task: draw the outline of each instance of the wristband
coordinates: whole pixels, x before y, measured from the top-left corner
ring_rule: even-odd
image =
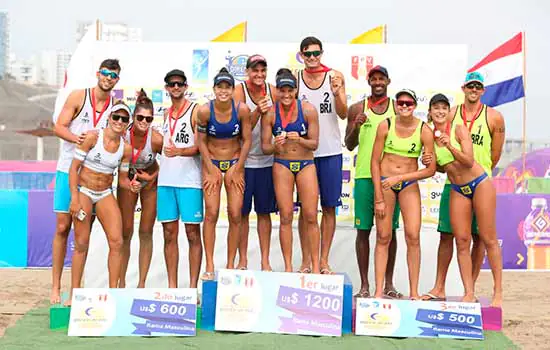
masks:
[[[207,127],[200,125],[197,126],[197,131],[202,133],[206,133],[207,131]]]
[[[129,162],[124,162],[120,164],[119,169],[122,172],[128,172],[129,170]]]

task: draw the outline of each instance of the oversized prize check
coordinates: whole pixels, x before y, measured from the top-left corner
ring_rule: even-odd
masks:
[[[358,298],[356,305],[356,317],[355,334],[360,335],[395,337],[418,337],[472,339],[484,339],[482,327],[481,308],[480,303],[397,300]]]
[[[341,336],[342,332],[343,298],[344,275],[326,275],[253,271],[247,270],[219,270],[218,277],[215,323],[215,330],[228,331],[274,333],[328,336]]]
[[[134,289],[81,288],[83,289],[74,289],[73,293],[68,336],[196,336],[197,301],[197,289],[186,288],[170,289],[166,288]]]

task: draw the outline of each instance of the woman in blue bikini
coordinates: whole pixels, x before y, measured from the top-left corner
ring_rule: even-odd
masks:
[[[489,177],[485,171],[474,159],[472,140],[468,130],[464,125],[456,123],[450,123],[447,118],[450,110],[450,103],[444,94],[435,94],[430,101],[429,115],[434,124],[435,150],[437,164],[439,171],[446,172],[451,184],[452,190],[450,196],[451,227],[456,241],[458,263],[465,291],[462,302],[477,302],[475,295],[475,286],[472,275],[472,263],[470,251],[472,236],[471,228],[472,220],[472,210],[474,210],[478,224],[480,237],[487,246],[488,260],[493,274],[494,286],[492,306],[500,307],[502,302],[502,260],[500,248],[497,241],[495,209],[496,205],[496,192]]]
[[[227,197],[229,227],[227,247],[227,261],[226,268],[233,269],[239,241],[239,237],[244,189],[244,166],[251,144],[251,132],[250,111],[246,104],[236,103],[233,99],[235,84],[234,77],[223,67],[214,79],[214,89],[215,99],[201,106],[198,111],[198,144],[202,159],[202,173],[205,207],[205,217],[203,227],[203,236],[206,259],[206,270],[202,277],[203,280],[212,280],[214,276],[214,259],[215,233],[220,207],[220,196],[222,180],[225,186]]]
[[[318,114],[314,106],[307,102],[296,100],[297,83],[296,79],[288,69],[282,69],[277,72],[276,83],[278,101],[262,119],[262,149],[265,154],[274,154],[273,177],[277,205],[280,213],[280,240],[285,266],[285,272],[292,272],[292,225],[294,209],[293,195],[295,183],[300,198],[308,233],[311,250],[312,273],[320,273],[319,261],[320,247],[320,232],[317,217],[319,190],[313,155],[318,145],[319,131]]]

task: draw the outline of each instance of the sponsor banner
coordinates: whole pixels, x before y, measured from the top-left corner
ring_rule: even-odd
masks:
[[[481,315],[481,305],[477,303],[445,302],[398,300],[359,298],[356,305],[356,335],[362,335],[392,337],[424,337],[435,338],[484,339]]]
[[[197,289],[186,288],[170,289],[130,289],[80,288],[73,291],[72,302],[68,335],[73,336],[196,336],[197,298]]]
[[[218,284],[216,308],[215,330],[222,331],[257,332],[328,336],[341,336],[342,328],[344,275],[321,275],[307,274],[227,270],[221,270],[218,274]]]

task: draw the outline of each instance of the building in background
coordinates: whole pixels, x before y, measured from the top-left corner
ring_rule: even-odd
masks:
[[[10,57],[10,26],[8,12],[0,9],[0,80],[10,71],[9,63]]]
[[[10,74],[13,79],[18,82],[33,85],[39,83],[39,61],[37,56],[32,56],[32,58],[27,60],[15,59],[10,63]]]
[[[142,41],[142,28],[133,28],[124,23],[114,22],[109,23],[103,22],[99,22],[99,40],[106,41],[123,41],[138,42]],[[80,41],[90,27],[94,24],[91,20],[87,22],[80,22],[77,24],[76,37],[77,44]]]
[[[69,64],[71,57],[71,52],[64,50],[49,50],[47,51],[42,51],[39,58],[38,62],[37,62],[38,78],[39,83],[55,87],[61,87],[64,82],[65,71]]]

